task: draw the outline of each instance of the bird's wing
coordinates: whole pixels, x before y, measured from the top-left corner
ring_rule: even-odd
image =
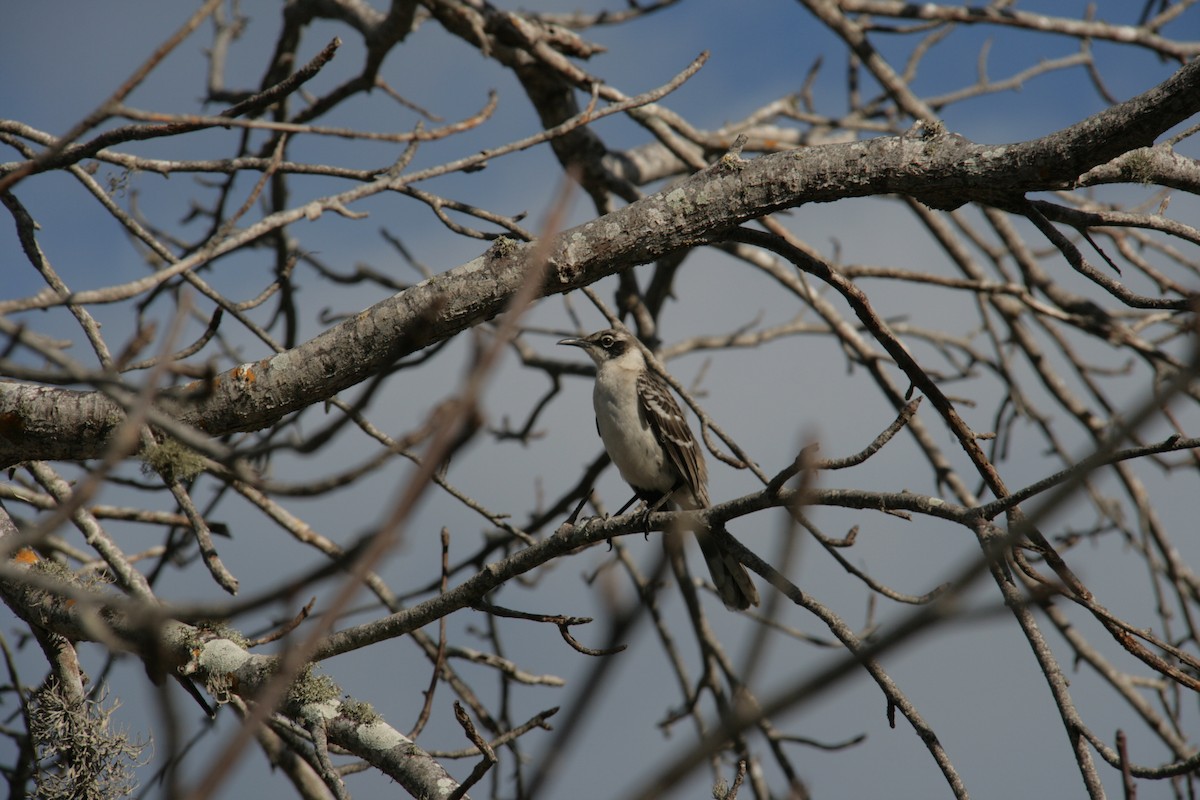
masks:
[[[709,503],[706,486],[707,480],[707,470],[702,451],[691,431],[685,416],[666,383],[649,368],[638,377],[637,392],[640,409],[652,431],[665,450],[669,461],[675,468],[700,507],[707,507]]]

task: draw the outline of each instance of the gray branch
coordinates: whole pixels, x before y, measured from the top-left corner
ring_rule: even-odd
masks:
[[[567,292],[678,250],[707,242],[726,229],[776,211],[811,203],[882,194],[908,195],[936,208],[953,208],[973,201],[1010,209],[1025,193],[1074,187],[1083,175],[1135,149],[1152,146],[1157,137],[1200,110],[1200,62],[1192,62],[1156,88],[1046,137],[1008,145],[981,145],[952,134],[888,137],[779,152],[748,161],[728,155],[681,183],[556,236],[549,248],[500,239],[484,254],[384,300],[297,347],[182,387],[160,397],[160,407],[169,415],[209,436],[263,429],[285,416],[357,384],[403,357],[444,340],[505,311],[534,258],[548,251],[549,267],[541,296]],[[99,457],[124,416],[119,390],[105,394],[0,382],[0,467],[32,459],[85,459]]]

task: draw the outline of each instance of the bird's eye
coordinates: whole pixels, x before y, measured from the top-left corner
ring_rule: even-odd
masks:
[[[607,349],[612,347],[615,342],[615,338],[611,335],[606,335],[601,338],[601,346]]]

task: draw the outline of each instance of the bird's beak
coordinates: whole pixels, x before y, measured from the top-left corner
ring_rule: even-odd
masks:
[[[588,342],[582,339],[576,338],[566,338],[557,342],[558,345],[564,345],[575,346],[585,348],[588,346]]]

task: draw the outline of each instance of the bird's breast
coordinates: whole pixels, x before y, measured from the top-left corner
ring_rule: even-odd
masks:
[[[594,400],[598,429],[606,450],[625,481],[637,489],[665,492],[673,487],[674,481],[670,470],[665,463],[665,454],[640,411],[635,384],[611,386],[599,381],[595,385]]]

